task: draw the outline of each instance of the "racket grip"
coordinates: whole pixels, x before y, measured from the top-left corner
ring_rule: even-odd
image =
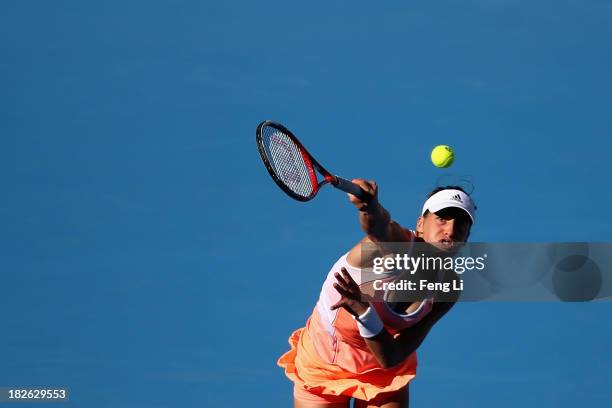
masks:
[[[355,196],[361,200],[366,202],[370,200],[373,196],[364,190],[356,184],[348,180],[338,176],[335,176],[335,180],[336,182],[332,184],[337,188],[347,193],[349,193]]]

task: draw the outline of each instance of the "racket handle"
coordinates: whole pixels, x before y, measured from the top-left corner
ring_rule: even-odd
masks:
[[[356,184],[348,180],[338,176],[335,176],[335,183],[331,183],[335,187],[343,191],[351,194],[355,196],[361,200],[366,202],[373,198],[372,195],[367,192],[360,187]]]

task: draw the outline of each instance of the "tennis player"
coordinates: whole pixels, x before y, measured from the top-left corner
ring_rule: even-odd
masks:
[[[334,264],[323,284],[319,299],[305,326],[293,332],[289,339],[291,349],[279,358],[278,362],[294,385],[294,408],[348,408],[353,398],[355,408],[374,407],[398,408],[408,407],[408,384],[416,375],[417,360],[416,351],[431,329],[454,305],[454,300],[443,302],[435,300],[435,296],[425,298],[421,301],[392,303],[387,301],[363,302],[361,287],[361,268],[372,267],[372,260],[362,253],[362,246],[386,242],[426,242],[444,251],[450,251],[461,242],[466,242],[475,219],[475,205],[467,193],[459,187],[451,186],[434,189],[427,197],[414,230],[404,228],[392,220],[388,212],[378,203],[376,182],[354,179],[355,183],[374,196],[367,203],[349,194],[349,199],[359,210],[359,222],[367,236]]]

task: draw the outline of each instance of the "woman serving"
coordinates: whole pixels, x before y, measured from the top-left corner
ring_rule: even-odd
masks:
[[[408,406],[408,384],[415,377],[417,364],[416,351],[434,325],[455,304],[454,300],[442,302],[436,300],[434,295],[418,301],[393,303],[386,300],[366,302],[362,296],[362,268],[372,267],[371,251],[362,251],[362,245],[376,246],[386,242],[427,243],[443,251],[452,252],[461,242],[466,242],[475,219],[475,204],[462,188],[453,186],[437,188],[430,193],[423,206],[414,231],[404,228],[392,220],[389,214],[378,202],[376,183],[356,178],[352,181],[372,196],[366,201],[349,194],[349,198],[359,211],[360,224],[366,236],[347,253],[340,257],[331,269],[322,287],[319,299],[305,326],[293,332],[289,339],[291,349],[279,358],[278,363],[294,383],[294,406],[298,408],[319,407],[349,407],[352,398],[356,408],[371,407],[399,408]]]

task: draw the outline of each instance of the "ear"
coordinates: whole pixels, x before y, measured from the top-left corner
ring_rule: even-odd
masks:
[[[422,216],[418,217],[416,225],[416,233],[417,237],[421,237],[423,235],[424,223],[424,218],[425,217]]]

